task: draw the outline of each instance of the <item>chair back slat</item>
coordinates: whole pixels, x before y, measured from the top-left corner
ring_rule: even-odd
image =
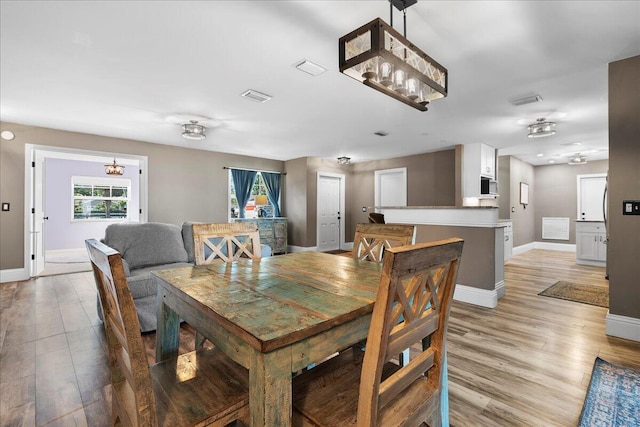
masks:
[[[127,284],[120,253],[94,239],[88,239],[86,244],[94,273],[104,315],[112,378],[112,396],[114,411],[113,424],[152,426],[157,425],[156,403],[151,384],[151,379],[145,350],[140,333],[140,326],[133,299]]]
[[[216,259],[220,259],[225,262],[232,262],[237,260],[242,256],[254,259],[258,259],[262,257],[259,232],[256,224],[240,222],[238,223],[222,223],[194,224],[193,229],[195,252],[195,261],[196,265],[202,265],[211,263]]]
[[[385,249],[382,276],[374,308],[365,351],[359,393],[357,421],[358,426],[377,426],[378,411],[402,393],[414,387],[417,394],[420,383],[428,384],[436,389],[442,385],[441,372],[448,319],[463,243],[461,239],[453,238],[440,241]],[[423,351],[387,378],[383,378],[383,366],[403,349],[422,341]],[[420,417],[429,410],[425,407],[417,408],[406,408],[408,417]],[[421,405],[432,404],[425,400]]]
[[[413,243],[415,238],[415,225],[362,223],[357,225],[354,240],[354,244],[352,254],[355,259],[366,260],[377,262],[382,262],[384,251],[388,248],[407,245]]]

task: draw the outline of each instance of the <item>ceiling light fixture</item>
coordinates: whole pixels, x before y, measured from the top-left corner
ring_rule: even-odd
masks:
[[[378,91],[421,111],[427,111],[427,103],[447,96],[448,88],[448,70],[442,66],[406,39],[406,9],[417,2],[417,0],[389,0],[391,25],[386,24],[382,19],[377,18],[339,39],[339,70],[343,73]],[[404,37],[393,28],[393,6],[404,13]]]
[[[528,128],[529,133],[528,136],[530,138],[534,138],[550,136],[555,134],[557,132],[553,128],[557,124],[554,122],[549,122],[545,120],[547,119],[542,118],[538,118],[536,123],[529,125]]]
[[[11,131],[7,130],[5,130],[0,133],[0,137],[5,140],[10,141],[14,139],[15,138],[15,134]]]
[[[125,167],[125,166],[117,164],[115,157],[113,163],[114,164],[106,164],[104,165],[106,174],[112,176],[118,176],[123,175]]]
[[[201,125],[195,120],[191,120],[190,123],[183,124],[182,127],[183,131],[182,136],[185,138],[193,140],[203,140],[206,136],[205,132],[206,128],[202,125]]]
[[[576,153],[576,155],[569,157],[569,161],[568,164],[571,165],[582,165],[587,163],[587,159],[586,156],[579,154],[581,153]]]
[[[337,160],[338,164],[342,165],[346,165],[350,164],[351,157],[342,156],[340,157],[338,157]]]

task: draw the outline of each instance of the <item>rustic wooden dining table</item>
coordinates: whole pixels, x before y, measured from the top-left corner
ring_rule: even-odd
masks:
[[[292,406],[292,374],[366,338],[372,310],[380,281],[381,264],[317,252],[299,252],[256,260],[242,259],[233,263],[216,262],[211,264],[153,272],[157,286],[159,303],[157,331],[156,359],[160,361],[178,354],[180,318],[188,323],[234,360],[249,370],[250,382],[250,426],[291,426]]]

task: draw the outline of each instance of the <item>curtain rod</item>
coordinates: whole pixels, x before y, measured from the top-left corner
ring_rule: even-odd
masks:
[[[284,175],[286,175],[286,172],[273,171],[257,169],[243,168],[237,167],[233,167],[223,166],[223,169],[230,169],[243,170],[259,172],[274,173]]]

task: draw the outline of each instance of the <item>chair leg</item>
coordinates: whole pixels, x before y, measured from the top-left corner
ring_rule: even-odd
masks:
[[[203,348],[204,347],[204,343],[206,340],[206,339],[202,334],[197,331],[195,333],[195,350],[199,350]]]

